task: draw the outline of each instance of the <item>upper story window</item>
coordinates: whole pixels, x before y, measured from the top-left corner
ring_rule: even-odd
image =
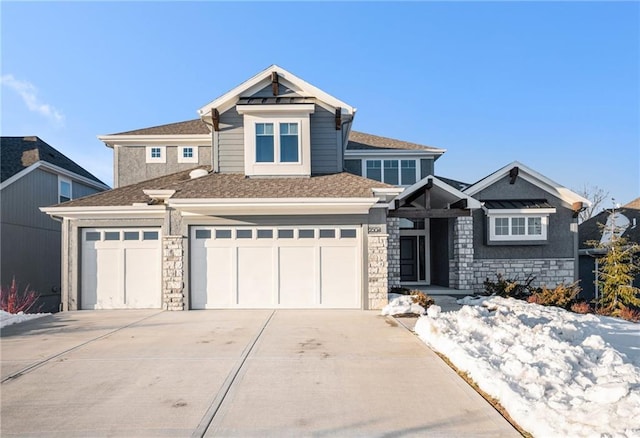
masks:
[[[166,163],[166,146],[146,146],[146,163]]]
[[[417,164],[415,159],[402,160],[394,159],[389,160],[366,160],[364,176],[368,178],[373,179],[394,185],[408,186],[414,184],[417,180]]]
[[[179,146],[178,149],[178,163],[198,163],[198,147],[190,146]]]
[[[255,123],[256,140],[255,142],[256,148],[256,163],[298,163],[300,154],[299,125],[297,122],[282,122],[278,123]]]
[[[69,179],[59,176],[58,179],[58,199],[59,203],[70,201],[72,198],[72,183]]]

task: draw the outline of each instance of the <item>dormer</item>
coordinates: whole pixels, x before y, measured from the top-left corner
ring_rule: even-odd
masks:
[[[355,109],[349,105],[329,95],[278,66],[273,65],[199,110],[200,118],[213,128],[214,172],[241,170],[224,162],[237,163],[242,159],[242,169],[248,177],[270,176],[309,176],[313,173],[329,173],[341,171],[344,151]],[[236,144],[241,138],[242,147],[241,156]]]

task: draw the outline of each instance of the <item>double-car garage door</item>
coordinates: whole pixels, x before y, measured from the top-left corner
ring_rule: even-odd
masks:
[[[324,226],[318,227],[198,227],[191,227],[190,237],[191,247],[191,308],[197,309],[212,308],[361,308],[361,230],[356,227]]]

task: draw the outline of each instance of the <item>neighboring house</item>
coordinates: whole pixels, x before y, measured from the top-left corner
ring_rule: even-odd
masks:
[[[27,285],[40,294],[44,311],[58,311],[60,302],[61,280],[61,224],[41,212],[39,208],[63,202],[109,189],[104,183],[38,137],[0,137],[1,178],[0,187],[0,201],[1,283],[3,287],[9,286],[14,276],[22,293]]]
[[[579,240],[580,244],[579,255],[579,271],[580,285],[582,289],[580,297],[588,301],[596,299],[595,272],[599,267],[598,259],[607,253],[604,248],[595,248],[587,242],[607,243],[611,241],[611,229],[615,231],[618,237],[622,237],[631,243],[640,244],[640,197],[629,203],[614,210],[605,210],[580,224],[579,229]],[[640,275],[634,280],[634,286],[640,287]]]
[[[65,309],[146,307],[176,310],[210,308],[379,308],[386,304],[388,289],[402,285],[436,285],[466,290],[481,289],[484,278],[501,271],[513,276],[532,273],[548,284],[574,280],[577,255],[577,213],[587,201],[516,161],[472,185],[434,176],[435,162],[446,150],[353,131],[354,108],[279,67],[271,66],[198,110],[199,119],[98,137],[114,151],[114,190],[43,210],[64,220],[63,305]]]

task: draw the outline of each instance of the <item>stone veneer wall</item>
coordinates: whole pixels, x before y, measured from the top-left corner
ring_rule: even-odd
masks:
[[[473,287],[474,291],[478,292],[483,290],[483,282],[487,278],[495,282],[497,272],[510,279],[517,279],[522,281],[526,279],[529,274],[535,276],[532,286],[538,287],[544,285],[551,287],[555,287],[558,283],[571,284],[574,280],[575,262],[573,258],[561,258],[557,259],[478,259],[474,261],[474,283]]]
[[[473,236],[473,217],[456,217],[454,227],[453,257],[449,262],[449,285],[453,288],[465,290],[473,288],[474,276],[474,259]]]
[[[388,261],[388,288],[399,287],[401,279],[400,274],[400,218],[387,218],[388,247],[387,251]]]
[[[167,236],[163,236],[163,267],[162,278],[163,296],[162,309],[167,310],[176,311],[185,309],[183,273],[183,239],[181,235],[171,235]]]
[[[388,290],[388,234],[376,233],[367,235],[368,260],[368,309],[382,309],[388,302],[388,298],[387,294]]]

